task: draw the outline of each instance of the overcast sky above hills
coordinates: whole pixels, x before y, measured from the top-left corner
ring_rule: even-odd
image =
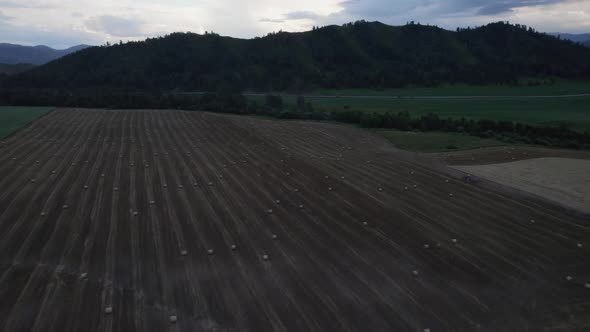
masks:
[[[551,32],[555,31],[574,33],[590,32],[590,0],[297,0],[115,0],[0,0],[0,41],[28,45],[43,44],[60,48],[80,44],[102,44],[106,41],[133,40],[179,31],[191,31],[195,32],[214,31],[223,35],[248,38],[279,30],[292,31],[307,30],[316,25],[340,24],[360,19],[377,20],[394,25],[403,24],[412,20],[441,26],[448,29],[485,24],[494,21],[505,20],[532,26],[541,31]]]

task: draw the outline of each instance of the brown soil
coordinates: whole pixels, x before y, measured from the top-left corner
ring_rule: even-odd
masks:
[[[461,181],[444,173],[439,165],[387,147],[388,143],[368,133],[343,126],[306,122],[283,122],[194,112],[74,110],[57,110],[0,144],[0,331],[425,331],[569,331],[590,329],[590,259],[590,221],[567,213],[539,199]]]

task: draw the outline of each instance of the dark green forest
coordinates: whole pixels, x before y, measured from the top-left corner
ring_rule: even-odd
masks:
[[[590,79],[590,49],[575,43],[537,32],[525,26],[499,22],[480,27],[449,31],[437,27],[410,23],[404,26],[391,26],[376,22],[359,21],[341,26],[328,26],[301,33],[280,32],[249,40],[224,37],[214,34],[175,33],[167,36],[143,41],[89,48],[21,74],[0,79],[0,84],[5,88],[84,88],[111,87],[160,90],[201,91],[239,91],[247,89],[261,91],[303,91],[321,88],[391,88],[413,86],[432,86],[457,83],[478,84],[515,84],[522,79],[541,81],[558,78],[575,79]]]

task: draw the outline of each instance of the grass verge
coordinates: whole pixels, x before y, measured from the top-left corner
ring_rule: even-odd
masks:
[[[23,128],[35,119],[51,111],[54,108],[48,107],[22,107],[0,106],[0,140],[6,137],[19,129]]]
[[[401,149],[419,152],[440,152],[475,149],[485,147],[500,146],[508,145],[506,143],[492,139],[486,139],[468,135],[456,133],[434,132],[408,132],[393,130],[379,130],[372,130],[377,134],[382,136],[389,140],[395,146]]]

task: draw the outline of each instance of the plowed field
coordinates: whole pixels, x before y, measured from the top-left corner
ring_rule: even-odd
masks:
[[[436,166],[389,147],[384,140],[357,129],[323,123],[276,121],[193,112],[163,111],[117,111],[64,109],[55,111],[0,143],[0,331],[426,331],[590,331],[590,221],[534,198],[463,182]]]

